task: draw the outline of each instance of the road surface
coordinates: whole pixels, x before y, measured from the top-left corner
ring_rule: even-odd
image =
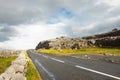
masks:
[[[109,63],[107,62],[91,60],[85,59],[81,59],[70,56],[57,56],[51,55],[40,53],[36,53],[32,50],[28,50],[28,53],[30,57],[34,63],[38,70],[40,74],[43,79],[44,80],[120,80],[120,64]]]

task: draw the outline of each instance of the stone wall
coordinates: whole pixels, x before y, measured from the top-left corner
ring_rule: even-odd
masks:
[[[0,75],[0,80],[26,80],[25,74],[27,70],[27,65],[28,63],[25,55],[24,52],[21,52],[16,60],[12,62],[12,64],[5,72]]]

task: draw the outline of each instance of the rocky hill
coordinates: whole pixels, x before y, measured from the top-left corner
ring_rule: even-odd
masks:
[[[120,30],[116,29],[113,29],[112,31],[105,33],[99,34],[92,36],[85,37],[81,38],[71,38],[63,36],[59,38],[49,40],[43,41],[42,41],[36,46],[36,50],[39,49],[48,49],[53,48],[58,50],[67,48],[70,49],[77,49],[91,47],[120,47]]]

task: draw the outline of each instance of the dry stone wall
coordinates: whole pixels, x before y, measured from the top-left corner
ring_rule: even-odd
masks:
[[[27,70],[27,65],[28,63],[25,55],[24,52],[21,52],[16,60],[12,62],[12,64],[5,72],[0,75],[0,80],[26,80],[25,74]]]

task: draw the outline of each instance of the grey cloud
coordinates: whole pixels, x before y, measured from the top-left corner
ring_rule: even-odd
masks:
[[[99,24],[98,24],[94,27],[95,28],[91,30],[91,33],[100,33],[110,31],[115,28],[116,28],[120,29],[120,19],[116,20],[111,22],[112,21],[108,22],[103,22]]]
[[[18,0],[20,1],[16,0],[0,0],[0,23],[3,24],[12,25],[16,25],[24,23],[29,22],[32,20],[36,19],[41,18],[40,14],[41,16],[41,12],[39,8],[39,7],[34,4],[32,6],[31,2],[30,2],[27,0]]]
[[[93,28],[89,29],[86,33],[86,36],[93,35],[106,32],[110,31],[115,28],[116,28],[120,29],[120,23],[119,25],[120,19],[120,18],[114,21],[106,21],[96,24]]]
[[[107,14],[107,18],[108,17],[120,16],[120,6],[114,8]]]
[[[94,4],[97,2],[94,0],[73,0],[75,1],[71,0],[67,1],[63,0],[0,0],[0,23],[2,24],[15,25],[21,24],[34,21],[41,20],[41,21],[45,19],[51,17],[49,16],[54,16],[56,11],[60,8],[63,7],[67,7],[71,9],[76,12],[80,11],[84,8],[89,8]]]
[[[16,30],[12,27],[5,26],[1,29],[0,30],[0,42],[5,42],[3,41],[10,40],[8,39],[12,36],[15,36],[17,34]]]
[[[100,1],[98,0],[99,1],[93,0],[68,0],[70,1],[64,0],[18,0],[20,1],[16,0],[0,0],[0,23],[2,24],[15,25],[31,22],[37,21],[40,20],[38,21],[42,20],[41,21],[48,19],[52,16],[54,16],[56,12],[59,8],[66,7],[69,9],[70,9],[76,13],[78,17],[82,15],[85,17],[82,17],[88,19],[92,18],[90,17],[91,15],[94,19],[94,15],[95,16],[103,15],[105,12],[109,7],[108,5],[102,3],[98,5],[95,4]],[[85,14],[87,15],[84,15]],[[97,15],[98,14],[100,15]]]

